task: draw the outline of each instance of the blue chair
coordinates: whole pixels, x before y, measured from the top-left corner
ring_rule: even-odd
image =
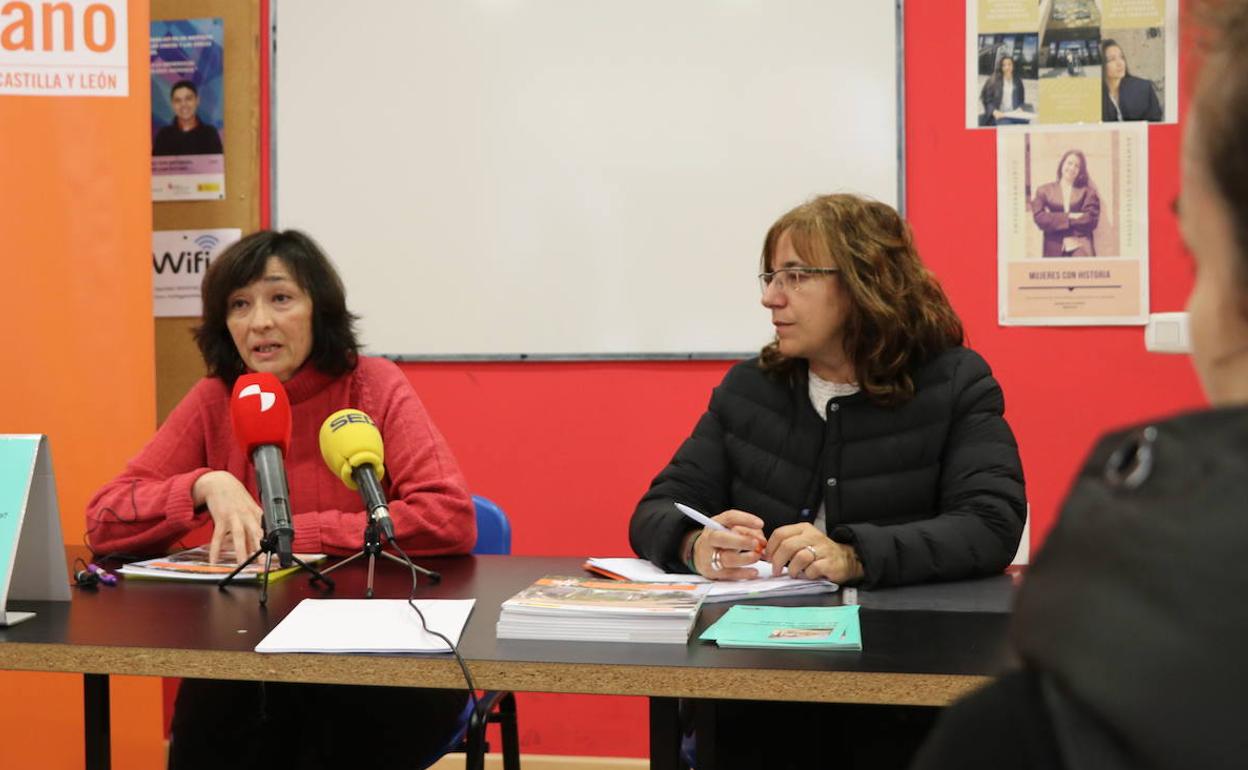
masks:
[[[457,731],[442,749],[425,759],[418,767],[426,768],[448,753],[459,750],[466,753],[465,770],[483,770],[485,756],[489,748],[486,738],[486,729],[489,723],[499,723],[502,736],[504,770],[519,770],[520,760],[516,705],[514,693],[489,691],[477,698],[475,710],[471,699],[460,716]],[[511,550],[511,528],[505,513],[491,500],[474,494],[472,498],[475,507],[478,533],[473,553],[480,555],[508,555]]]
[[[473,554],[506,555],[511,553],[511,527],[505,514],[493,501],[475,494],[472,498],[476,509],[477,529],[477,540],[473,550]]]

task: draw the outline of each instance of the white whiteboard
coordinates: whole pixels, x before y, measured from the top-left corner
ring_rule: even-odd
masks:
[[[899,186],[897,9],[894,2],[869,0],[275,0],[275,227],[305,229],[325,247],[342,275],[368,351],[394,356],[696,354],[754,351],[772,335],[755,280],[763,235],[779,214],[817,193],[855,190],[896,206]]]

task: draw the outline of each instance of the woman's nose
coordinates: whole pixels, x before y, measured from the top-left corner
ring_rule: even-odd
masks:
[[[256,329],[266,329],[272,326],[272,314],[269,308],[263,303],[257,303],[253,310],[250,320],[250,325]]]
[[[776,280],[765,287],[761,296],[761,304],[766,308],[770,309],[783,306],[787,301],[787,297],[785,293],[778,288]]]

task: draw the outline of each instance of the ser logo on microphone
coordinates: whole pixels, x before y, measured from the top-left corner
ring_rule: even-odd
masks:
[[[343,415],[331,421],[329,426],[331,432],[335,432],[351,423],[375,425],[372,419],[366,414],[357,411]]]
[[[260,400],[260,411],[264,412],[271,408],[276,401],[276,395],[272,392],[262,390],[259,384],[251,384],[239,391],[238,397],[240,401],[244,398],[254,396],[258,396]]]

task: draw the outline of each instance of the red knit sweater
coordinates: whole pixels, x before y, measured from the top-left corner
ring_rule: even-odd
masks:
[[[385,449],[386,473],[383,482],[399,542],[407,553],[427,555],[469,553],[476,539],[474,508],[459,467],[410,384],[395,364],[384,359],[361,357],[356,370],[334,379],[307,365],[284,384],[292,407],[293,433],[289,452],[285,459],[295,534],[294,551],[305,553],[349,554],[361,548],[366,515],[358,493],[349,489],[328,470],[320,454],[318,432],[326,416],[342,408],[358,408],[371,416],[381,431]],[[97,553],[162,554],[197,527],[212,520],[206,509],[193,508],[191,487],[199,477],[212,470],[228,470],[256,496],[254,470],[234,439],[229,416],[230,391],[219,378],[204,378],[182,400],[144,449],[90,501],[86,514],[89,541]]]

